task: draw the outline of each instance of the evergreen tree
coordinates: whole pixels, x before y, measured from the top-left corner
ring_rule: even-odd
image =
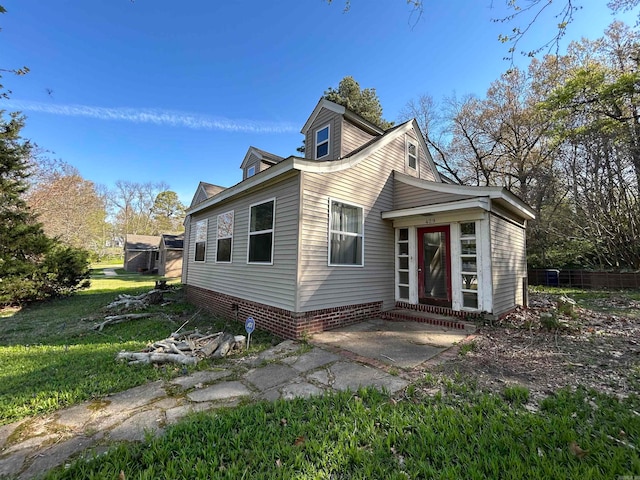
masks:
[[[366,120],[376,125],[385,130],[393,126],[393,122],[389,122],[382,118],[382,108],[376,92],[375,88],[369,88],[361,89],[359,84],[352,76],[346,76],[341,80],[337,89],[330,88],[324,92],[324,97],[328,100],[343,106],[357,114]]]
[[[24,199],[24,195],[27,189],[30,166],[29,157],[31,150],[31,144],[20,137],[20,132],[24,125],[24,118],[16,113],[10,114],[8,121],[4,116],[4,112],[0,110],[0,305],[15,304],[66,294],[87,285],[88,271],[88,253],[83,250],[62,246],[58,241],[48,238]]]

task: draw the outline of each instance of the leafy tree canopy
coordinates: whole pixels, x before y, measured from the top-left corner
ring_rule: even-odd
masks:
[[[382,118],[382,108],[378,97],[375,88],[369,88],[361,89],[359,83],[351,76],[346,76],[340,82],[337,89],[330,87],[324,93],[323,97],[331,101],[343,106],[357,114],[366,120],[376,125],[385,130],[393,126],[393,122],[389,122]]]

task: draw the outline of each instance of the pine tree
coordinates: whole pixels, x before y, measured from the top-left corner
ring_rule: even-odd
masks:
[[[21,138],[20,133],[24,125],[24,117],[12,112],[7,120],[4,115],[4,111],[0,111],[0,305],[15,304],[66,294],[87,285],[88,272],[88,255],[85,251],[63,246],[57,241],[47,237],[36,217],[30,210],[24,198],[28,185],[31,145],[28,141]]]

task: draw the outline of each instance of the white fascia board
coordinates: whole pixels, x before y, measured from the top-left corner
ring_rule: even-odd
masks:
[[[354,155],[340,160],[322,161],[305,159],[297,157],[290,157],[227,189],[186,211],[187,215],[195,213],[240,193],[248,190],[262,183],[277,177],[291,170],[315,173],[331,173],[345,170],[354,166],[370,156],[374,151],[387,145],[399,136],[403,135],[414,126],[411,122],[407,122]],[[329,101],[329,104],[340,106]]]
[[[386,135],[352,156],[345,157],[344,159],[321,162],[310,160],[295,158],[294,161],[295,168],[303,171],[317,173],[328,173],[341,171],[353,167],[371,155],[375,151],[387,145],[399,136],[403,135],[413,127],[410,121],[403,125],[392,132]]]
[[[382,219],[392,219],[420,215],[429,215],[466,209],[479,208],[490,212],[490,201],[486,196],[473,199],[469,199],[452,202],[436,204],[382,212]]]
[[[412,119],[413,127],[415,131],[422,148],[425,153],[428,162],[433,172],[437,182],[442,182],[440,175],[436,167],[435,163],[421,131],[418,124],[416,119]]]
[[[415,187],[436,192],[463,195],[468,195],[486,197],[497,200],[502,200],[527,219],[535,219],[535,214],[528,205],[506,189],[502,187],[494,186],[469,186],[435,182],[420,179],[395,171],[394,178],[401,182]]]
[[[306,135],[307,132],[317,117],[321,109],[325,108],[341,115],[345,113],[346,109],[342,106],[328,100],[324,98],[321,98],[307,121],[301,130],[301,133]]]
[[[262,154],[255,149],[255,147],[251,146],[246,154],[240,167],[243,170],[246,166],[252,153],[259,159],[262,160]]]
[[[277,177],[289,171],[294,169],[294,163],[295,157],[289,157],[281,162],[270,167],[248,178],[233,186],[226,189],[194,207],[187,210],[185,214],[190,215],[202,210],[206,209],[220,202],[252,188],[262,183]]]

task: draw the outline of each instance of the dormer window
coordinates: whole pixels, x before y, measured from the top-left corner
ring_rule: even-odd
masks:
[[[251,165],[253,166],[248,167],[247,172],[247,178],[251,177],[251,176],[255,175],[255,165]]]
[[[316,131],[315,138],[315,158],[318,159],[325,157],[329,155],[330,128],[328,124],[326,126]]]

